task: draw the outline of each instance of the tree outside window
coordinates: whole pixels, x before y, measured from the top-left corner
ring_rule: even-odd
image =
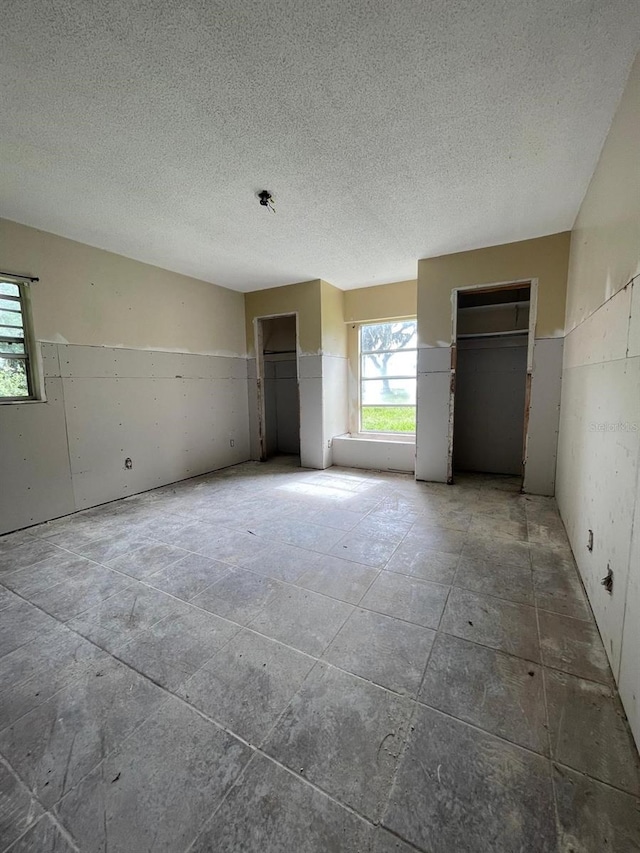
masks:
[[[360,327],[360,426],[361,431],[415,433],[417,347],[417,329],[415,320],[399,320],[382,323],[365,324]]]

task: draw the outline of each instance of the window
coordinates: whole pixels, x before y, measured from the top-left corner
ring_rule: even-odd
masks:
[[[0,401],[17,401],[35,398],[35,393],[30,354],[30,340],[27,321],[25,286],[23,282],[0,278]]]
[[[390,322],[360,325],[360,431],[368,432],[415,433],[416,415],[417,326],[416,320],[402,320]]]

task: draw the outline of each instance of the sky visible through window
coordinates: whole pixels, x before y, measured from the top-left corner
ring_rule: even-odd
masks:
[[[360,326],[360,431],[415,433],[416,411],[417,331],[417,320],[399,320],[384,323],[368,324]]]

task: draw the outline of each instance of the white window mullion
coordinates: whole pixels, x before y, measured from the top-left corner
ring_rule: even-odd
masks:
[[[359,329],[359,429],[363,432],[415,433],[417,350],[417,324],[415,320],[403,320],[366,324],[362,324]]]

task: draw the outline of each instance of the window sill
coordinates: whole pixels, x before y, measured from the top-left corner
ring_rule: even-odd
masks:
[[[341,437],[359,440],[364,440],[378,442],[391,442],[415,445],[415,434],[411,433],[395,433],[373,432],[361,432],[357,433],[351,433]]]
[[[0,400],[0,406],[21,405],[29,405],[46,403],[48,401],[44,398],[40,399],[28,399],[20,400],[22,399],[8,400]]]

